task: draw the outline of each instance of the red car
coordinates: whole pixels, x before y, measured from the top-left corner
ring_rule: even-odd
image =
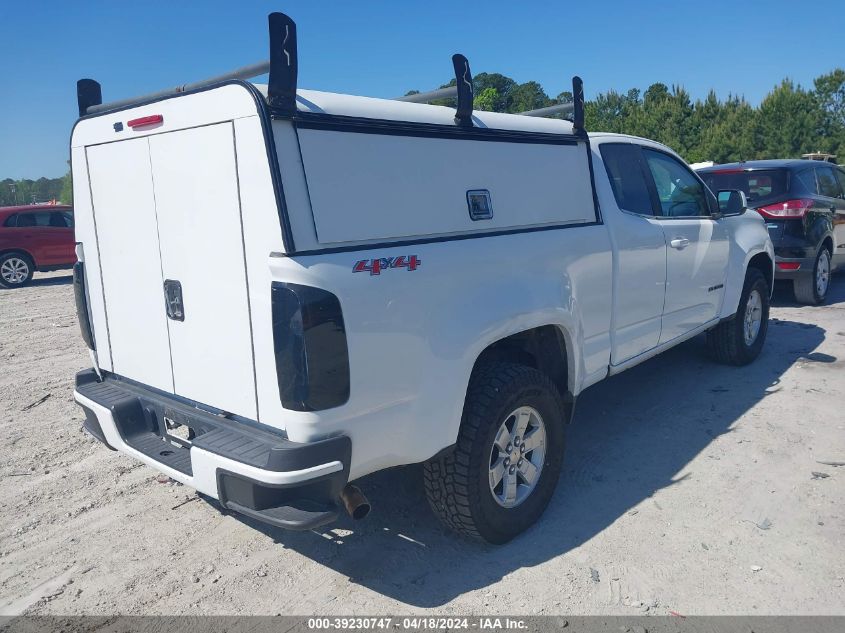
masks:
[[[57,205],[28,205],[30,206],[0,207],[0,286],[8,288],[23,286],[31,280],[35,271],[48,271],[72,267],[76,260],[73,215],[71,206]]]

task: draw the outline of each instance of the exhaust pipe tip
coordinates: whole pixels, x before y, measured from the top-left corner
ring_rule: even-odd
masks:
[[[353,520],[359,520],[365,518],[369,513],[371,509],[370,503],[366,497],[357,486],[348,483],[340,494],[340,499],[346,511]]]

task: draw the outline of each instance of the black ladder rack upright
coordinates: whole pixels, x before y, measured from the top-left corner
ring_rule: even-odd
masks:
[[[93,79],[84,78],[77,81],[77,95],[79,116],[93,115],[200,89],[231,80],[246,80],[269,73],[267,102],[272,114],[281,117],[294,117],[296,113],[296,95],[298,67],[296,24],[288,15],[278,12],[268,15],[270,59],[234,70],[214,77],[137,97],[103,103],[101,85]],[[461,54],[454,54],[452,59],[456,85],[424,93],[419,93],[396,98],[400,101],[425,103],[438,99],[457,97],[455,124],[462,127],[473,127],[473,104],[474,96],[473,79],[467,58]],[[584,135],[584,97],[582,80],[576,76],[573,80],[573,102],[517,113],[527,116],[541,117],[561,113],[567,114],[571,112],[574,132],[579,135]]]

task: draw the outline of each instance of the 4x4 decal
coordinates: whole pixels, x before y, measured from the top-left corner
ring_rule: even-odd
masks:
[[[415,271],[421,264],[421,260],[415,255],[406,256],[402,256],[359,260],[353,265],[353,273],[364,272],[368,272],[372,275],[380,275],[382,271],[398,268],[405,268],[409,271]]]

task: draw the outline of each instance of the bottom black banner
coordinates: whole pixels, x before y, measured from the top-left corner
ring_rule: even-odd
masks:
[[[161,633],[286,633],[338,631],[493,631],[583,633],[845,633],[845,616],[606,616],[452,616],[409,616],[107,616],[38,616],[0,617],[0,633],[88,632],[107,633],[133,633],[138,632]]]

